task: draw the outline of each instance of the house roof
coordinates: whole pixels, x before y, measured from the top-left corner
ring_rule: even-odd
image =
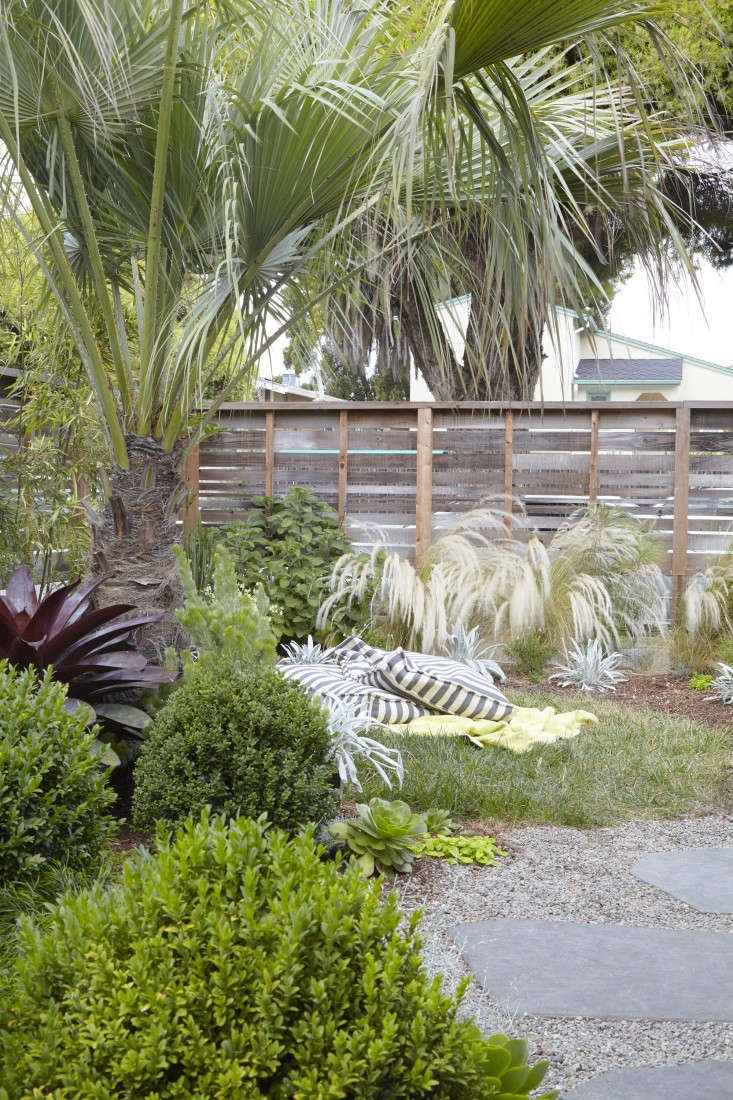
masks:
[[[608,358],[587,358],[579,360],[575,374],[575,381],[581,383],[629,384],[649,383],[674,385],[680,383],[682,379],[683,358],[629,358],[621,357],[612,359]]]

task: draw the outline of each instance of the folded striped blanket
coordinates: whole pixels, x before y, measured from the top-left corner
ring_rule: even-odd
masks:
[[[326,707],[333,700],[352,704],[357,715],[367,717],[376,722],[388,724],[400,724],[409,722],[428,713],[425,708],[415,704],[412,700],[361,682],[346,674],[338,664],[295,664],[280,661],[277,668],[286,679],[298,681],[314,696],[322,700]]]
[[[347,676],[373,688],[403,696],[432,713],[450,714],[472,719],[502,720],[512,714],[513,706],[488,675],[483,675],[465,664],[443,657],[410,652],[400,648],[388,652],[371,646],[354,636],[346,639],[333,649],[333,654]]]

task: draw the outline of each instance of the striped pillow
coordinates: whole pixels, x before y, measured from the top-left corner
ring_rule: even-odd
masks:
[[[389,691],[382,690],[351,678],[337,666],[325,664],[279,664],[278,668],[284,678],[300,682],[311,695],[321,700],[326,706],[335,700],[351,703],[358,715],[385,724],[402,724],[424,715],[426,710],[409,699]]]
[[[484,676],[462,663],[443,657],[407,652],[401,649],[388,652],[371,647],[358,638],[350,638],[336,647],[343,668],[348,674],[373,687],[402,694],[433,711],[458,715],[469,718],[485,718],[500,720],[511,714],[513,707],[489,676]]]

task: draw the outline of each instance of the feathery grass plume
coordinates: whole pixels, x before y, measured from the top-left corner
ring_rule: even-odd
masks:
[[[658,563],[659,543],[646,526],[618,509],[602,506],[580,509],[566,519],[546,548],[535,533],[526,534],[526,523],[521,515],[513,517],[508,530],[504,511],[488,506],[461,515],[452,528],[437,539],[419,568],[381,545],[367,558],[363,555],[345,555],[336,566],[331,579],[331,594],[319,612],[319,625],[325,625],[333,609],[375,583],[372,611],[398,643],[427,652],[441,652],[454,622],[477,628],[481,638],[489,642],[508,642],[537,631],[558,651],[572,640],[598,639],[607,650],[618,645],[623,637],[637,638],[647,632],[663,630],[666,608],[666,586]]]

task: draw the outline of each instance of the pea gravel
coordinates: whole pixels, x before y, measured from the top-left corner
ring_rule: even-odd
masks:
[[[435,860],[420,860],[412,876],[400,876],[393,882],[405,913],[422,907],[423,952],[429,972],[443,974],[445,989],[451,991],[470,973],[445,929],[456,923],[502,917],[623,924],[645,927],[726,931],[733,934],[733,914],[705,914],[631,875],[631,868],[644,852],[733,845],[733,815],[710,815],[673,821],[631,821],[615,827],[586,830],[549,826],[521,827],[502,834],[499,839],[510,855],[493,868],[457,865]],[[512,1012],[511,1006],[497,1006],[472,976],[463,1007],[487,1034],[500,1030],[529,1039],[532,1059],[547,1058],[552,1064],[543,1087],[567,1090],[613,1067],[676,1064],[710,1058],[733,1060],[733,1024],[535,1016]]]

